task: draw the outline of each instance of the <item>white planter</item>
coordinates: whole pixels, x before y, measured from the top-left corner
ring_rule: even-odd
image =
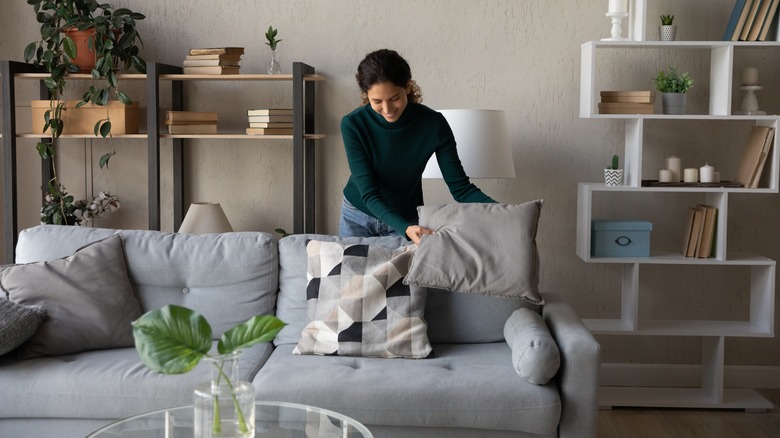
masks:
[[[659,27],[659,41],[676,41],[676,36],[677,26],[673,25],[663,25]]]
[[[623,169],[604,169],[604,175],[605,185],[610,186],[614,186],[621,185],[623,181]]]

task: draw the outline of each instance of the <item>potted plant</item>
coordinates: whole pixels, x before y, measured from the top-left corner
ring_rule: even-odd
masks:
[[[27,0],[33,6],[40,29],[41,39],[27,45],[24,51],[25,61],[44,68],[50,74],[43,81],[50,94],[48,109],[43,114],[43,132],[49,131],[51,140],[37,143],[36,148],[42,159],[54,159],[56,141],[64,131],[63,113],[66,109],[66,102],[62,100],[68,73],[90,72],[93,79],[105,81],[100,89],[92,84],[75,107],[91,104],[106,108],[106,116],[94,124],[94,135],[111,139],[111,121],[108,109],[112,96],[125,105],[132,105],[132,100],[118,89],[118,78],[116,70],[119,66],[145,73],[146,64],[139,54],[141,39],[136,30],[136,21],[144,19],[144,15],[125,8],[114,9],[109,3],[99,3],[95,0]],[[56,168],[52,163],[53,177],[46,189],[48,196],[43,208],[56,203],[61,213],[46,215],[54,223],[66,224],[69,214],[67,200],[69,196],[57,177]],[[99,159],[100,168],[107,166],[110,159],[116,153],[112,144],[111,151]],[[79,57],[87,59],[87,63],[79,65]]]
[[[661,15],[661,26],[659,26],[659,41],[676,41],[676,35],[677,27],[673,25],[674,15]]]
[[[272,57],[267,69],[267,74],[277,74],[281,73],[281,68],[279,63],[277,60],[277,55],[276,51],[278,43],[282,41],[281,39],[275,39],[278,34],[278,29],[275,29],[270,25],[265,35],[267,41],[266,43],[270,48],[272,52]]]
[[[611,161],[604,170],[605,185],[614,186],[622,184],[623,180],[623,170],[619,168],[619,155],[613,155]]]
[[[224,332],[217,345],[217,355],[212,356],[208,354],[212,347],[212,330],[206,319],[199,313],[184,307],[173,305],[168,305],[148,312],[132,323],[136,348],[143,363],[151,369],[164,374],[181,374],[192,370],[202,358],[209,361],[213,379],[195,388],[195,417],[194,431],[196,437],[250,437],[254,436],[254,389],[251,383],[237,380],[237,361],[242,349],[259,343],[272,341],[286,324],[273,315],[256,316]]]
[[[685,114],[686,94],[693,85],[693,81],[689,76],[687,72],[683,73],[679,73],[675,67],[667,67],[667,70],[659,70],[656,76],[653,80],[656,89],[662,93],[662,98],[663,114],[681,115]]]

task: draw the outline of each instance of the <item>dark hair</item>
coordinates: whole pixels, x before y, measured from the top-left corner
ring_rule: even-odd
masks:
[[[419,87],[412,78],[411,70],[409,65],[405,59],[399,55],[396,51],[387,49],[382,49],[369,53],[359,64],[356,76],[357,82],[362,94],[364,104],[368,103],[366,93],[373,85],[383,82],[389,82],[398,87],[404,88],[409,87],[408,99],[413,102],[418,103],[422,101],[421,91]]]

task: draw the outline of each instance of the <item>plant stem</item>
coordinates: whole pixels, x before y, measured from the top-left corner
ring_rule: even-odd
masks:
[[[218,367],[219,374],[217,378],[217,385],[219,385],[220,378],[223,377],[230,390],[231,397],[236,411],[239,429],[239,432],[244,433],[248,433],[249,429],[246,423],[245,417],[242,411],[236,396],[232,382],[223,369],[224,361]],[[218,396],[215,396],[214,417],[212,428],[213,433],[217,434],[221,433],[221,424],[218,402]]]

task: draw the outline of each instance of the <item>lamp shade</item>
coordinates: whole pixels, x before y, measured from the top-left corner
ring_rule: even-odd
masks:
[[[233,229],[219,203],[198,202],[191,204],[183,221],[179,229],[180,233],[200,234],[215,233],[232,232]]]
[[[438,110],[445,117],[453,132],[459,157],[466,173],[469,178],[515,178],[515,172],[509,139],[505,113],[498,110],[458,109]],[[443,178],[434,154],[429,161],[423,173],[422,178]]]

